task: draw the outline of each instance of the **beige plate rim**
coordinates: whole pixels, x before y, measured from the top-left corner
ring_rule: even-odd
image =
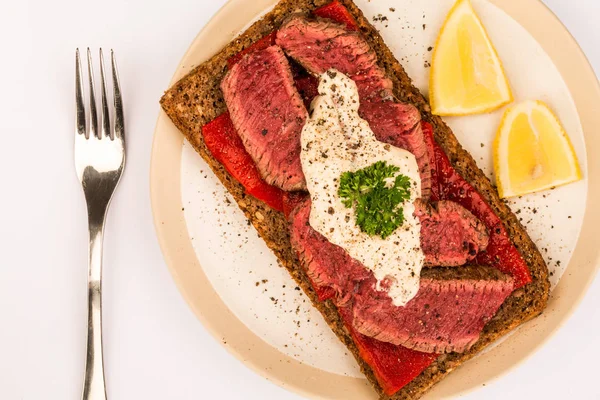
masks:
[[[262,340],[241,323],[225,305],[208,281],[193,250],[182,211],[180,183],[180,166],[183,137],[161,109],[155,130],[150,171],[150,193],[156,233],[166,262],[180,291],[194,312],[215,338],[240,360],[271,381],[310,398],[355,400],[377,398],[364,379],[340,376],[305,365],[283,354]],[[567,271],[552,294],[548,307],[542,316],[526,324],[516,333],[490,351],[463,365],[432,389],[429,396],[437,398],[452,397],[473,389],[502,375],[534,353],[568,318],[581,300],[592,281],[600,263],[600,248],[595,241],[600,232],[595,221],[600,221],[600,212],[597,207],[587,207],[580,238]],[[587,149],[600,148],[600,135],[593,135],[594,129],[600,125],[600,113],[595,112],[594,105],[600,103],[600,87],[590,64],[574,39],[553,13],[540,0],[491,0],[523,26],[542,46],[556,65],[566,82],[573,97],[583,126]],[[229,0],[200,32],[184,56],[170,84],[183,77],[194,66],[207,59],[231,40],[232,36],[277,0]],[[588,204],[600,204],[600,158],[588,155]]]

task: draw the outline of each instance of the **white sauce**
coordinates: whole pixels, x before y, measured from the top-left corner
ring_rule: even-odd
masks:
[[[377,288],[383,291],[381,283],[385,280],[388,293],[395,305],[402,306],[415,296],[419,288],[419,275],[424,262],[424,256],[420,246],[420,221],[413,216],[414,210],[413,201],[421,196],[421,183],[416,159],[412,153],[378,141],[367,122],[358,115],[359,101],[358,91],[355,82],[338,71],[332,70],[320,75],[319,94],[312,103],[312,115],[303,128],[301,139],[302,144],[301,161],[312,203],[310,225],[333,243],[345,249],[351,256],[373,272],[378,282]],[[345,207],[338,194],[339,180],[343,172],[361,170],[378,161],[382,161],[400,168],[399,174],[407,175],[411,182],[411,198],[402,205],[404,212],[404,223],[385,239],[364,233],[356,223],[354,209]]]

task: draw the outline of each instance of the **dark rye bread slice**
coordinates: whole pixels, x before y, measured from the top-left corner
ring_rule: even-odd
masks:
[[[549,292],[548,271],[541,255],[521,224],[505,203],[499,199],[496,190],[478,167],[473,159],[460,145],[451,131],[439,117],[432,115],[426,99],[412,84],[410,79],[375,29],[351,0],[341,0],[358,22],[361,31],[376,52],[381,66],[393,81],[395,96],[402,101],[413,104],[421,111],[423,118],[434,126],[436,140],[447,154],[456,170],[483,196],[503,222],[513,242],[526,261],[533,279],[532,283],[514,292],[505,302],[492,321],[486,325],[479,340],[468,352],[443,355],[411,382],[393,396],[386,396],[379,386],[371,369],[360,357],[356,346],[343,324],[337,309],[331,301],[319,302],[291,247],[287,222],[283,214],[272,209],[260,201],[246,195],[243,189],[209,153],[203,141],[201,130],[204,125],[227,110],[219,86],[227,70],[227,59],[278,28],[292,12],[309,12],[332,1],[330,0],[282,0],[275,8],[209,60],[198,66],[166,92],[160,101],[164,110],[178,128],[204,159],[235,199],[242,210],[258,232],[320,312],[335,333],[354,355],[363,372],[380,395],[382,400],[418,399],[433,385],[458,366],[475,355],[486,346],[524,322],[540,314],[546,305]],[[454,269],[443,273],[450,275],[456,273]]]

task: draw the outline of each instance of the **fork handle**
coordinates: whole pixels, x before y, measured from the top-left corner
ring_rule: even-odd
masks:
[[[88,221],[90,237],[89,246],[88,287],[88,316],[85,376],[82,400],[106,400],[106,393],[103,363],[102,338],[102,286],[101,282],[102,270],[103,231],[106,212],[106,208],[91,207],[95,210],[88,210]]]

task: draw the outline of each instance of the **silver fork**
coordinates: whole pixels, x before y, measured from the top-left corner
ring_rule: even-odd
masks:
[[[114,99],[114,129],[111,128],[106,91],[103,52],[99,49],[101,85],[101,128],[98,132],[98,120],[96,107],[92,60],[89,48],[87,54],[89,81],[89,112],[90,118],[89,129],[86,129],[86,113],[84,101],[82,72],[79,48],[76,52],[76,106],[75,165],[78,177],[82,185],[87,205],[89,235],[88,296],[88,319],[85,379],[82,400],[106,400],[106,392],[103,367],[101,313],[101,292],[103,231],[108,207],[113,194],[122,174],[125,162],[125,136],[123,108],[115,56],[111,49],[111,59]]]

